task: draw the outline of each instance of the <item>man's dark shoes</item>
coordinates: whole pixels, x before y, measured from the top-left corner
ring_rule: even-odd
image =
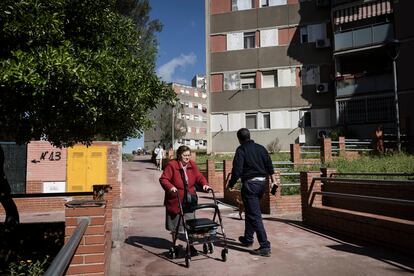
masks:
[[[239,236],[239,238],[238,238],[240,243],[244,246],[247,247],[251,247],[253,244],[254,243],[249,241],[243,236]]]
[[[271,253],[271,248],[264,247],[260,247],[260,248],[253,250],[252,253],[254,255],[258,255],[266,257],[270,257]]]

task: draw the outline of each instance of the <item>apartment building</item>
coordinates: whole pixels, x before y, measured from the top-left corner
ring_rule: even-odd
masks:
[[[333,55],[335,63],[336,89],[336,116],[338,125],[344,126],[361,138],[371,138],[376,125],[380,124],[384,126],[385,133],[393,135],[397,133],[397,122],[396,110],[399,109],[400,129],[403,136],[413,136],[414,122],[412,107],[414,100],[414,86],[411,74],[413,61],[414,36],[412,12],[414,8],[414,1],[394,0],[351,1],[337,0],[332,0],[332,25],[334,41]],[[397,83],[394,82],[394,76],[392,58],[396,58],[396,67]],[[397,98],[393,88],[396,83],[398,89]],[[389,42],[399,40],[398,44]]]
[[[233,152],[238,145],[236,133],[239,128],[246,127],[251,130],[252,138],[263,145],[267,145],[277,138],[282,149],[287,150],[290,144],[299,141],[311,144],[316,142],[319,132],[328,130],[336,124],[334,74],[332,54],[332,35],[330,1],[268,0],[206,0],[206,80],[208,95],[209,125],[208,152]]]
[[[182,145],[186,145],[193,149],[205,149],[207,144],[207,94],[204,88],[204,78],[196,75],[192,81],[198,86],[192,86],[176,83],[172,83],[171,85],[179,100],[181,107],[179,112],[173,114],[172,108],[166,105],[163,105],[154,110],[151,115],[156,123],[152,129],[145,131],[144,138],[144,146],[147,150],[151,150],[161,143],[167,147],[171,147],[171,140],[165,141],[164,129],[167,127],[171,127],[174,116],[175,125],[180,119],[185,122],[186,128],[184,137],[174,139],[175,142],[174,147],[175,149]]]

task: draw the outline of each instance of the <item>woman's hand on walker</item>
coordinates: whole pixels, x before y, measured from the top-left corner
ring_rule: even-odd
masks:
[[[177,188],[176,187],[172,187],[170,190],[171,193],[173,193],[177,192]]]
[[[206,193],[207,192],[212,188],[210,186],[206,185],[204,187],[203,185],[203,189]]]

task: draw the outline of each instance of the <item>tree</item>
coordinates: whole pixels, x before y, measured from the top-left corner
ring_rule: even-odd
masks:
[[[179,116],[183,113],[183,108],[180,102],[174,101],[174,105],[170,105],[164,104],[160,109],[160,114],[162,114],[162,120],[159,121],[161,132],[161,142],[166,145],[171,145],[173,137],[172,134],[172,129],[173,129],[172,125],[174,121],[174,142],[175,141],[184,137],[187,131],[187,125],[185,121]],[[174,115],[174,119],[173,121],[173,117]]]
[[[155,75],[155,64],[156,42],[153,34],[160,28],[152,27],[152,23],[148,20],[149,5],[136,14],[134,20],[120,12],[116,0],[1,0],[0,5],[0,92],[0,140],[9,140],[24,143],[34,139],[46,139],[56,146],[69,146],[79,143],[90,144],[97,136],[113,140],[122,140],[127,137],[136,137],[144,129],[152,125],[147,113],[161,102],[170,102],[176,97],[172,90]],[[140,15],[144,20],[139,21]],[[10,196],[3,192],[3,196]]]

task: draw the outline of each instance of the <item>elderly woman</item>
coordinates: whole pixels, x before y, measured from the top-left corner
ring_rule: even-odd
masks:
[[[185,179],[188,184],[188,192],[191,194],[195,194],[195,184],[201,185],[204,191],[208,191],[209,187],[206,179],[200,172],[194,161],[190,160],[191,156],[191,151],[189,147],[185,146],[180,146],[177,150],[176,159],[170,161],[166,166],[160,178],[160,183],[165,191],[164,205],[166,206],[166,221],[165,226],[168,231],[171,231],[173,242],[175,238],[175,232],[179,219],[179,213],[180,211],[176,192],[178,192],[182,204],[186,187],[185,186]],[[186,219],[194,219],[194,213],[186,213],[185,215]],[[195,251],[193,247],[191,251]]]

